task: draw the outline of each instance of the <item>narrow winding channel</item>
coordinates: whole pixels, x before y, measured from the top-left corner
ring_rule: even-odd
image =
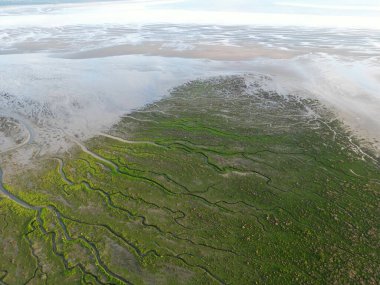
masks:
[[[3,172],[1,168],[0,171],[0,193],[7,198],[13,201],[23,207],[27,209],[38,211],[42,209],[42,207],[30,205],[30,204],[19,198],[11,193],[4,187],[3,182]]]

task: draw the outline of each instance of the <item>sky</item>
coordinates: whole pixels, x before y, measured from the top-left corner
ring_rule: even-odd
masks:
[[[246,12],[282,13],[303,14],[342,15],[376,15],[380,15],[380,0],[336,0],[334,1],[322,0],[257,0],[184,0],[180,0],[176,3],[169,4],[168,6],[187,9],[200,10],[216,10]]]
[[[32,3],[36,4],[49,2],[54,3],[54,9],[21,9],[22,17],[14,18],[6,14],[10,11],[3,7],[0,11],[0,26],[23,24],[30,25],[38,24],[42,25],[67,24],[83,24],[108,23],[112,24],[147,23],[197,24],[234,25],[254,25],[324,27],[351,28],[363,28],[380,29],[380,0],[337,0],[333,1],[321,0],[241,0],[131,0],[117,1],[103,0],[104,3],[83,3],[91,0],[0,0],[3,5],[10,2],[19,4]],[[67,4],[69,2],[77,4]],[[51,16],[55,16],[54,21]]]

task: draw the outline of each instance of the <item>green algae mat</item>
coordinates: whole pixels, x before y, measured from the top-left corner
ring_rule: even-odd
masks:
[[[234,76],[206,80],[194,81],[174,89],[169,97],[126,116],[110,130],[82,144],[78,141],[69,153],[55,157],[41,159],[33,171],[29,170],[5,177],[3,182],[6,193],[0,202],[0,284],[318,284],[378,284],[380,278],[379,225],[380,163],[371,151],[362,147],[330,112],[313,99],[301,99],[295,96],[283,96],[263,90],[257,81]]]

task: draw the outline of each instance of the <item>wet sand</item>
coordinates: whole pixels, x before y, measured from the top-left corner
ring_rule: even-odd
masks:
[[[165,43],[160,42],[156,43],[147,43],[140,45],[135,45],[127,44],[102,48],[85,51],[76,53],[66,54],[62,56],[63,58],[76,59],[80,59],[97,58],[114,56],[140,54],[152,56],[174,57],[200,59],[205,59],[225,61],[236,61],[251,60],[260,57],[265,57],[273,59],[287,59],[302,54],[299,52],[265,48],[258,45],[235,46],[217,45],[198,45],[190,49],[175,49],[165,46]]]
[[[145,55],[150,56],[173,57],[199,59],[205,59],[223,61],[247,61],[259,58],[280,59],[288,59],[307,54],[330,53],[339,56],[352,56],[352,51],[348,51],[343,49],[334,49],[332,52],[330,49],[316,48],[309,47],[301,49],[273,48],[266,47],[258,44],[246,44],[239,46],[215,44],[211,45],[202,44],[194,45],[190,48],[178,48],[168,47],[166,43],[162,42],[149,42],[141,44],[127,44],[111,46],[96,49],[92,49],[80,52],[66,53],[57,56],[68,59],[81,59],[98,58],[128,55]],[[38,44],[32,44],[31,46],[23,47],[30,51],[38,50]],[[355,52],[355,56],[368,57],[367,53]]]

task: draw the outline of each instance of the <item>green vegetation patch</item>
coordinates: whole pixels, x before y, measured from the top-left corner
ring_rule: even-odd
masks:
[[[0,281],[5,284],[376,284],[380,279],[379,226],[380,176],[378,159],[371,151],[362,149],[336,118],[315,100],[280,95],[263,90],[257,82],[250,82],[241,77],[226,77],[200,81],[194,81],[174,89],[169,97],[126,116],[106,134],[94,138],[72,149],[69,154],[43,161],[41,168],[32,172],[16,174],[24,179],[8,178],[6,188],[13,194],[38,209],[28,210],[8,199],[0,200],[0,230]]]

